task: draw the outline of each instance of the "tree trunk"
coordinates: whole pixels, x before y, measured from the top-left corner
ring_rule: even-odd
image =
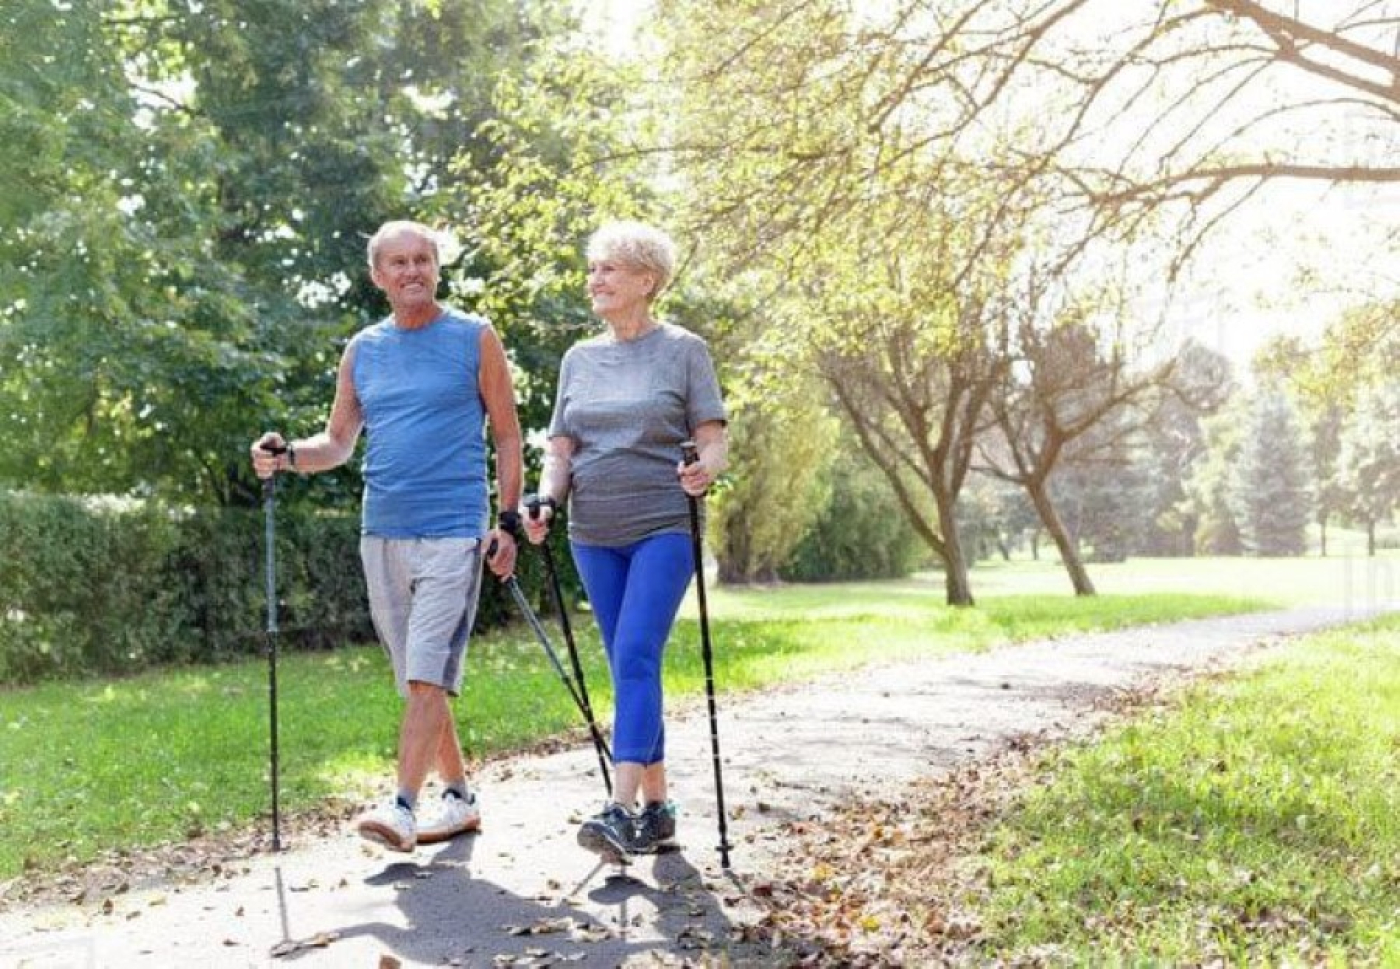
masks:
[[[935,498],[942,540],[940,552],[945,572],[946,603],[951,606],[974,606],[975,602],[971,589],[967,562],[955,516],[956,498],[936,493]]]
[[[1320,534],[1320,556],[1324,558],[1328,557],[1327,534],[1327,521],[1326,517],[1319,518]]]
[[[745,585],[750,584],[751,578],[740,560],[726,557],[718,560],[717,566],[716,583],[722,585]]]
[[[1367,541],[1368,557],[1375,557],[1377,552],[1376,539],[1376,522],[1372,520],[1367,522]]]
[[[1054,541],[1061,555],[1062,561],[1070,578],[1076,596],[1094,596],[1096,592],[1076,546],[1055,509],[1043,482],[1028,482],[1026,487],[1040,519]]]
[[[954,546],[948,546],[944,561],[946,602],[951,606],[974,606],[975,602],[971,589],[967,565],[959,544],[954,552]]]

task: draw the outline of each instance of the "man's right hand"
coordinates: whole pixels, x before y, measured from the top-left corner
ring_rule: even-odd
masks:
[[[282,436],[276,432],[267,432],[255,441],[250,448],[250,454],[255,472],[260,479],[272,478],[278,471],[284,470],[288,467],[287,446]]]

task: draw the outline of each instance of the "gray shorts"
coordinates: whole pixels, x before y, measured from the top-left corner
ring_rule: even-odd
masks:
[[[360,548],[372,618],[379,638],[392,663],[399,692],[406,697],[410,680],[441,686],[454,696],[460,692],[467,644],[476,611],[484,560],[478,538],[432,538],[394,539],[366,535],[361,538]]]

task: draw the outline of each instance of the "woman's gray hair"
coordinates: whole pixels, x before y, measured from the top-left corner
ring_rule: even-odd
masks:
[[[675,272],[676,250],[674,242],[664,231],[651,225],[632,221],[620,221],[603,225],[592,234],[585,249],[588,260],[615,260],[654,275],[658,284],[649,297],[654,300],[671,281]]]

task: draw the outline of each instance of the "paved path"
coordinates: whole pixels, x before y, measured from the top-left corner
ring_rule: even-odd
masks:
[[[598,807],[602,792],[591,747],[493,765],[480,780],[486,824],[482,834],[404,856],[383,852],[349,836],[293,841],[283,853],[241,864],[202,884],[159,887],[116,895],[110,908],[71,905],[0,915],[0,967],[315,967],[563,965],[698,964],[707,948],[720,948],[755,912],[743,888],[761,876],[780,821],[818,815],[835,803],[938,774],[1029,732],[1068,734],[1099,717],[1095,701],[1166,672],[1229,662],[1279,638],[1365,617],[1357,610],[1309,609],[1189,622],[1041,642],[841,675],[796,688],[722,702],[720,724],[734,866],[727,874],[719,868],[707,721],[701,705],[667,725],[673,794],[681,804],[683,851],[637,863],[628,882],[612,878],[572,842],[575,823]]]

